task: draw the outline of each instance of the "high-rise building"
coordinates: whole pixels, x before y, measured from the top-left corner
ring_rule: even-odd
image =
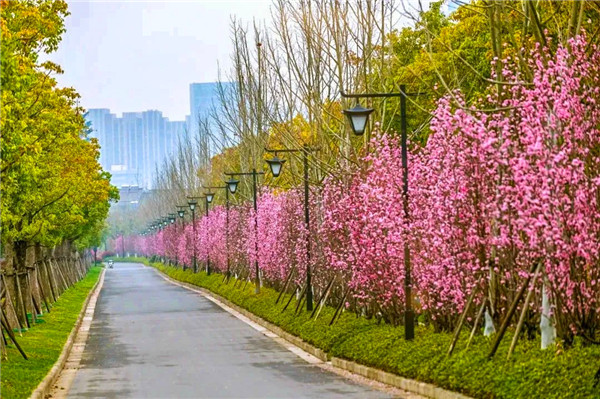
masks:
[[[200,123],[208,122],[202,128],[202,130],[207,127],[213,135],[218,134],[216,125],[212,116],[218,116],[223,112],[223,108],[220,96],[220,92],[224,92],[226,96],[230,94],[229,92],[235,88],[234,84],[230,82],[213,82],[209,83],[190,83],[190,114],[189,119],[185,118],[188,125],[189,132],[195,136],[208,133],[201,130]],[[212,145],[210,151],[213,154],[219,150],[216,146]]]
[[[186,130],[186,122],[180,121],[170,121],[162,115],[160,111],[153,110],[141,112],[125,112],[120,118],[113,114],[107,109],[90,109],[86,114],[86,119],[90,124],[91,132],[89,136],[97,138],[101,147],[100,154],[100,162],[104,170],[112,174],[111,183],[119,187],[124,186],[139,186],[146,189],[151,189],[154,182],[155,172],[175,149],[180,138]]]

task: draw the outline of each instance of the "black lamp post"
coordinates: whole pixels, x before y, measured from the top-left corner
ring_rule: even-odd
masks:
[[[408,183],[407,146],[407,129],[406,100],[407,96],[418,95],[418,93],[411,94],[407,93],[405,85],[400,85],[400,92],[396,93],[377,93],[349,94],[341,91],[341,96],[345,98],[381,98],[400,97],[401,139],[401,150],[403,177],[403,202],[404,224],[409,224]],[[405,339],[410,340],[414,339],[414,312],[412,306],[412,284],[410,250],[407,240],[404,241],[404,269],[405,275],[404,284],[405,306]],[[358,104],[352,109],[342,111],[347,116],[355,135],[360,135],[364,134],[368,119],[373,109],[369,108],[364,108]]]
[[[272,149],[264,148],[268,152],[274,152],[275,154],[274,158],[267,160],[267,162],[274,177],[278,177],[280,175],[285,160],[281,159],[276,154],[280,152],[296,153],[301,152],[303,155],[304,177],[304,206],[305,226],[307,233],[307,243],[306,252],[307,256],[306,275],[306,307],[307,311],[313,311],[313,301],[312,284],[311,282],[312,276],[310,264],[311,256],[310,225],[309,200],[308,157],[310,152],[318,151],[318,149],[311,148],[307,145],[305,145],[300,149]]]
[[[228,172],[224,174],[231,177],[226,182],[230,191],[233,195],[237,191],[237,187],[240,181],[233,178],[236,176],[253,176],[253,197],[254,213],[255,247],[255,292],[256,294],[260,293],[260,282],[258,262],[258,230],[257,207],[257,176],[265,174],[263,172],[258,172],[254,169],[250,172],[246,172],[234,173]]]
[[[197,268],[196,245],[196,234],[195,215],[195,211],[197,204],[197,199],[200,197],[195,197],[192,196],[188,197],[188,205],[192,213],[192,218],[193,240],[193,269],[194,273],[197,273]]]
[[[209,214],[209,206],[212,201],[214,197],[214,193],[210,192],[205,194],[205,198],[206,214],[205,212],[206,218],[207,218]],[[210,266],[210,256],[208,252],[208,247],[207,249],[207,254],[206,271],[207,275],[210,275],[211,271]],[[207,223],[208,221],[208,219],[207,219]]]
[[[226,277],[229,278],[230,274],[230,261],[228,247],[229,249],[229,198],[230,188],[228,184],[224,186],[203,186],[203,188],[208,189],[222,189],[225,191],[226,203],[226,241],[227,263],[227,268]],[[236,191],[237,187],[237,182],[236,184],[236,188],[233,190]],[[212,202],[212,197],[211,200]]]
[[[181,230],[183,233],[184,229],[184,225],[185,209],[185,205],[181,206],[178,205],[177,208],[178,208],[177,213],[179,217],[181,220]],[[177,253],[178,251],[176,249],[176,265],[178,265],[178,257]],[[185,263],[182,265],[182,269],[185,271],[186,268]]]
[[[125,258],[124,243],[124,232],[121,232],[122,244],[122,257]]]

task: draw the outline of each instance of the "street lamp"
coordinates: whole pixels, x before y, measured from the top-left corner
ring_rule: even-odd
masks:
[[[169,220],[170,224],[174,224],[176,220],[176,215],[173,213],[169,213]]]
[[[229,249],[229,197],[230,189],[228,184],[224,186],[203,186],[203,188],[208,189],[222,189],[225,191],[226,201],[226,243],[227,263],[227,267],[226,278],[228,279],[230,275],[230,261],[228,247]],[[236,187],[237,189],[237,182]],[[208,200],[208,193],[207,198]],[[212,197],[211,200],[212,202]]]
[[[181,231],[183,234],[184,230],[184,225],[185,209],[185,205],[181,206],[178,205],[177,208],[178,208],[177,212],[179,217],[181,220]],[[178,265],[178,251],[176,248],[176,265]],[[184,262],[182,268],[185,272],[186,267]]]
[[[406,99],[408,96],[419,95],[419,93],[406,93],[406,85],[400,85],[400,91],[397,93],[378,93],[348,94],[342,91],[340,92],[342,97],[347,98],[381,98],[400,97],[401,144],[401,152],[403,176],[403,209],[404,223],[408,228],[409,218],[408,189],[407,135]],[[410,249],[407,240],[404,240],[404,273],[405,277],[404,282],[405,310],[405,339],[410,340],[414,339],[414,312],[412,306],[412,279],[410,253]],[[348,118],[355,135],[360,135],[364,134],[369,114],[374,110],[365,108],[357,104],[354,108],[342,111]]]
[[[278,152],[296,153],[301,152],[303,155],[304,177],[304,206],[305,226],[307,233],[307,243],[306,252],[307,256],[306,273],[306,307],[307,311],[313,311],[313,297],[311,280],[312,276],[310,264],[311,256],[310,225],[309,200],[309,189],[308,156],[310,152],[318,151],[318,149],[312,148],[305,144],[301,149],[272,149],[264,148],[268,152],[275,152],[275,157],[267,161],[274,177],[278,177],[286,160],[280,159],[277,155]]]
[[[189,196],[188,199],[188,205],[192,213],[192,217],[193,239],[193,269],[194,273],[197,273],[197,267],[196,244],[196,232],[195,215],[195,211],[197,204],[197,199],[200,197]]]
[[[206,214],[205,212],[207,223],[208,223],[209,208],[209,204],[211,203],[214,197],[214,193],[205,193],[205,198]],[[210,267],[210,257],[208,253],[209,248],[207,247],[206,249],[207,253],[206,272],[209,276],[211,272]]]
[[[215,194],[208,192],[210,193],[206,193],[205,196],[207,203],[212,203],[213,199]]]
[[[366,108],[362,107],[358,102],[354,108],[350,109],[343,110],[343,113],[347,116],[353,131],[355,135],[363,135],[365,131],[369,115],[375,110],[372,108]]]
[[[239,180],[235,179],[232,176],[229,180],[225,181],[231,194],[235,194],[236,193],[239,182]]]
[[[282,151],[277,151],[276,150],[275,155],[272,159],[265,160],[268,164],[272,174],[275,177],[279,177],[280,174],[282,169],[283,165],[286,161],[285,159],[281,159],[277,156],[277,152],[281,152]],[[269,151],[271,150],[266,150]]]
[[[255,292],[256,294],[260,293],[260,282],[258,262],[258,230],[257,207],[257,176],[265,174],[262,172],[257,172],[255,168],[250,172],[242,172],[236,173],[226,172],[225,175],[230,176],[230,179],[226,182],[231,193],[235,195],[239,181],[233,178],[236,176],[253,176],[253,195],[254,217],[255,243]]]

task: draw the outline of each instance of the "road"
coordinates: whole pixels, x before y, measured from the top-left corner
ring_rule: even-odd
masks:
[[[68,394],[72,398],[340,398],[390,398],[389,394],[354,382],[306,362],[279,344],[232,315],[199,294],[174,285],[161,278],[154,270],[135,263],[115,263],[114,268],[106,271],[104,284],[98,301],[80,366]]]

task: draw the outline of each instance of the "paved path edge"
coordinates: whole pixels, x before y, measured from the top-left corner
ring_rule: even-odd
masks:
[[[106,270],[103,267],[101,274],[85,300],[76,322],[70,333],[58,359],[54,364],[46,376],[32,393],[29,399],[44,399],[50,392],[54,383],[55,383],[64,367],[73,347],[77,335],[82,325],[84,318],[88,312],[88,305],[92,297],[97,297],[102,287]],[[95,301],[91,310],[92,314],[95,308]]]
[[[300,338],[285,331],[279,327],[259,317],[253,313],[233,303],[227,299],[205,288],[192,284],[174,279],[152,266],[148,266],[168,281],[174,284],[201,294],[227,311],[233,313],[228,308],[232,309],[286,341],[290,344],[324,362],[330,361],[333,368],[341,369],[384,384],[431,399],[473,399],[468,396],[441,388],[435,385],[403,377],[351,361],[331,356],[321,349],[307,343]],[[291,350],[301,357],[296,351]]]

